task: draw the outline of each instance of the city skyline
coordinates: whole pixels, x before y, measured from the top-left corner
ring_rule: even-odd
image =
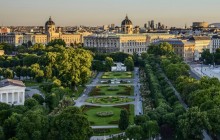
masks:
[[[0,24],[4,26],[42,26],[50,15],[58,26],[77,26],[81,25],[90,26],[95,26],[108,25],[113,23],[119,26],[127,13],[134,25],[138,25],[142,27],[146,23],[150,20],[155,20],[155,23],[160,22],[170,27],[173,26],[184,27],[186,23],[189,27],[195,21],[205,21],[211,23],[215,23],[220,22],[218,14],[220,10],[218,6],[220,2],[219,0],[209,0],[211,1],[203,0],[186,0],[182,1],[178,0],[157,0],[153,1],[147,0],[110,0],[95,0],[91,1],[85,0],[66,0],[62,1],[58,0],[40,0],[36,1],[30,0],[18,0],[20,1],[13,0],[7,1],[5,0],[1,2],[3,6],[0,10]]]

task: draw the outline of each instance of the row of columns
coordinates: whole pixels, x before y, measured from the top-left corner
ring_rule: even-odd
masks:
[[[17,101],[15,104],[23,104],[24,102],[24,92],[13,92],[15,93],[8,92],[10,93],[0,93],[0,100],[1,102],[5,102],[5,103],[9,104],[9,94],[12,94],[12,99],[10,103],[10,104],[14,104],[14,102]],[[3,94],[7,95],[6,96],[6,100],[3,99]],[[17,93],[17,100],[15,100],[15,96],[13,96]],[[20,99],[21,97],[21,101]]]

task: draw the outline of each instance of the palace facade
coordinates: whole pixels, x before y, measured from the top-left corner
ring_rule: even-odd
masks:
[[[88,35],[91,33],[64,33],[61,31],[61,27],[57,27],[56,29],[55,23],[52,19],[51,16],[48,21],[45,24],[45,28],[44,32],[40,33],[28,33],[22,34],[16,33],[0,34],[0,43],[4,43],[3,42],[11,44],[16,46],[21,45],[30,41],[32,42],[32,44],[40,43],[42,44],[46,44],[52,40],[57,39],[62,39],[67,43],[65,44],[69,45],[72,43],[83,43],[83,37],[84,35]]]
[[[96,48],[98,51],[103,52],[116,52],[118,51],[127,53],[131,54],[136,53],[141,54],[141,53],[146,51],[149,45],[150,44],[159,40],[174,38],[176,36],[165,33],[148,33],[140,34],[137,30],[137,29],[133,27],[132,21],[126,16],[124,20],[122,21],[121,26],[121,32],[119,33],[98,34],[89,35],[84,37],[84,47],[92,48]]]

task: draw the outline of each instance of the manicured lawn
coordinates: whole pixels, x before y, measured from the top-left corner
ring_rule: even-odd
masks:
[[[86,100],[86,102],[97,104],[107,104],[105,105],[113,104],[117,104],[131,102],[133,101],[133,99],[125,97],[112,96],[109,96],[105,97],[91,97]]]
[[[102,76],[101,78],[104,79],[128,79],[133,78],[133,72],[105,72]]]
[[[125,106],[108,107],[97,107],[89,108],[85,110],[84,109],[84,113],[88,116],[88,119],[91,125],[118,125],[118,121],[120,117],[120,110],[121,112],[122,108],[126,108],[129,109],[130,115],[129,114],[130,121],[131,123],[129,124],[133,124],[134,114],[134,105],[123,105]],[[95,114],[98,112],[104,112],[107,111],[111,111],[115,114],[113,116],[105,117],[99,117]]]
[[[129,96],[134,95],[134,87],[132,86],[128,86],[120,85],[118,86],[96,86],[89,95],[92,96],[106,96],[104,95],[109,96],[120,95]]]
[[[109,129],[93,129],[94,133],[94,136],[100,136],[109,135],[116,134],[124,132],[118,128],[111,128]]]

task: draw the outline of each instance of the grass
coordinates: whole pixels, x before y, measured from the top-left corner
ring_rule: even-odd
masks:
[[[118,121],[120,117],[120,111],[125,107],[126,109],[126,106],[129,107],[129,111],[130,113],[129,118],[131,123],[129,124],[133,124],[134,122],[134,105],[126,105],[124,106],[107,107],[101,107],[85,109],[84,113],[86,114],[91,125],[105,126],[106,125],[118,125]],[[103,112],[106,111],[111,111],[115,114],[113,116],[107,117],[99,117],[95,114],[98,112]]]
[[[82,86],[78,86],[78,91],[75,91],[74,93],[75,97],[73,98],[78,99],[78,97],[80,97],[86,87]]]
[[[103,104],[108,105],[117,104],[131,102],[133,101],[133,99],[124,97],[112,96],[111,97],[109,96],[105,97],[92,97],[91,99],[91,97],[86,100],[86,102],[97,104]]]
[[[105,72],[102,76],[101,78],[104,79],[116,79],[114,78],[119,79],[128,79],[133,78],[134,74],[133,76],[133,72]]]
[[[24,82],[26,87],[37,86],[39,86],[43,83],[39,83],[34,81],[29,81],[25,80]]]
[[[118,128],[111,128],[109,129],[93,129],[94,133],[94,136],[100,136],[109,135],[116,134],[124,132]]]
[[[128,96],[132,95],[130,96],[134,95],[134,87],[132,86],[126,86],[121,85],[117,86],[98,86],[94,87],[94,88],[90,94],[90,96],[100,96],[98,95],[104,96],[108,96],[123,95]]]

